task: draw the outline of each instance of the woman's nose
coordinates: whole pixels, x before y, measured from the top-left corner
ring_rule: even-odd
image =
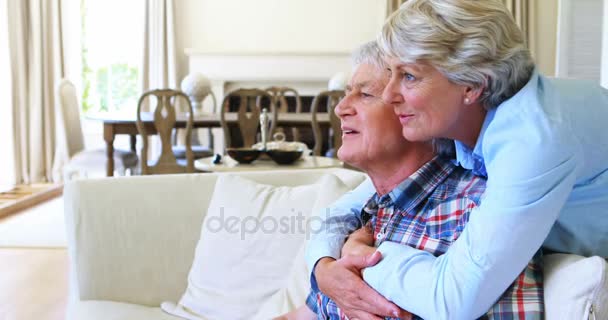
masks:
[[[384,89],[382,94],[382,98],[383,102],[391,106],[401,103],[404,101],[402,93],[400,91],[399,81],[395,76],[391,76],[389,82]]]

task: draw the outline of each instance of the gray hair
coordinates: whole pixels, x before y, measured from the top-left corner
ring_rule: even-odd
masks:
[[[493,108],[514,95],[527,83],[534,69],[534,63],[530,53],[525,44],[523,35],[507,8],[497,0],[409,0],[388,18],[378,39],[381,50],[388,56],[396,57],[406,63],[421,61],[428,63],[436,68],[453,83],[470,86],[474,88],[484,88],[479,99],[486,108]]]
[[[381,69],[387,68],[383,58],[383,53],[376,41],[371,41],[366,43],[365,43],[353,51],[351,57],[351,61],[353,69],[363,63],[370,64]]]

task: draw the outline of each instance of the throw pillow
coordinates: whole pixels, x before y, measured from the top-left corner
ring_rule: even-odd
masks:
[[[201,231],[201,236],[197,245],[193,264],[188,277],[188,286],[178,305],[164,302],[161,306],[166,312],[188,319],[250,319],[258,310],[264,301],[286,285],[288,273],[292,266],[297,253],[304,243],[308,232],[307,227],[312,221],[308,220],[315,207],[326,206],[328,201],[332,201],[348,190],[338,177],[326,173],[316,184],[291,187],[278,187],[262,184],[234,175],[223,175],[219,177]]]
[[[305,255],[306,246],[304,243],[300,248],[296,257],[288,274],[286,284],[268,299],[264,303],[260,308],[258,312],[253,318],[255,320],[266,320],[271,319],[295,309],[305,304],[306,298],[310,291],[310,271],[306,264]],[[311,223],[311,228],[310,232],[317,232],[321,219],[316,218],[324,218],[325,209],[348,190],[339,179],[327,179],[324,191],[318,196],[317,200],[311,221],[319,221],[319,223]]]
[[[595,256],[587,258],[570,254],[552,254],[544,257],[544,285],[545,315],[546,319],[608,319],[608,264],[603,258]],[[593,313],[594,317],[589,314]]]

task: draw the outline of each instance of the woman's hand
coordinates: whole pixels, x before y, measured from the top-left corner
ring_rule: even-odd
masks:
[[[353,255],[358,256],[362,255],[365,256],[371,256],[376,250],[374,244],[373,231],[369,225],[366,225],[349,235],[342,249],[341,254],[342,257],[349,255]]]

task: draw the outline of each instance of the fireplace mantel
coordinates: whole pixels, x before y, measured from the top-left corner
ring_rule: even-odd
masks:
[[[219,53],[199,51],[192,49],[185,49],[189,59],[189,72],[200,72],[211,80],[214,93],[219,101],[229,91],[242,87],[250,87],[264,88],[270,86],[286,86],[293,87],[302,95],[314,96],[319,92],[327,89],[328,80],[335,74],[339,72],[348,72],[350,68],[350,54],[346,52],[318,53],[300,53],[290,52],[274,53],[270,52],[266,53],[261,52],[249,53]]]

